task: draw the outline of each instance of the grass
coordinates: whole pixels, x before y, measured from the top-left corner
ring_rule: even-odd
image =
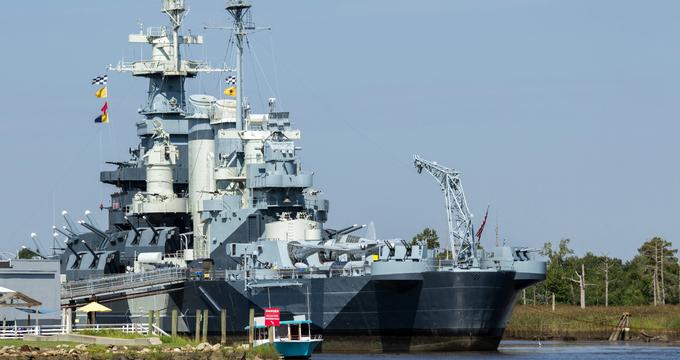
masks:
[[[115,338],[128,339],[148,338],[153,336],[136,333],[126,333],[122,331],[118,330],[102,329],[104,330],[81,330],[75,331],[75,334],[82,335],[94,336]]]
[[[613,306],[609,307],[595,306],[582,309],[578,306],[558,305],[554,313],[550,306],[542,305],[538,306],[524,305],[517,305],[514,310],[505,333],[506,337],[517,338],[525,338],[548,337],[586,339],[607,339],[623,313],[627,312],[631,314],[630,323],[631,335],[636,336],[643,330],[650,335],[663,335],[673,339],[680,339],[680,306],[676,305],[655,306]]]
[[[64,342],[34,342],[15,339],[0,339],[0,347],[9,346],[19,347],[23,345],[28,345],[33,347],[46,348],[55,348],[59,345],[69,345],[69,347],[74,347],[78,343]]]
[[[272,360],[279,359],[280,356],[273,346],[268,344],[266,344],[255,347],[246,353],[248,359],[252,359],[256,357],[266,360]]]
[[[198,344],[193,340],[191,338],[179,336],[175,337],[168,336],[164,336],[160,338],[163,344],[162,346],[167,347],[182,347],[188,345],[194,346]]]
[[[119,330],[84,330],[80,331],[77,331],[77,334],[95,336],[115,338],[130,339],[145,338],[154,337],[156,336],[136,333],[126,333]],[[194,346],[198,344],[192,338],[179,336],[175,337],[167,336],[161,336],[160,339],[162,343],[161,347],[167,347],[171,348],[182,347],[188,345]]]

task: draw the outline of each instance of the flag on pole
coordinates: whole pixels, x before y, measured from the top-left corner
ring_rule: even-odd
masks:
[[[229,85],[236,85],[237,78],[235,77],[237,76],[230,76],[225,79],[228,86]]]
[[[98,84],[101,85],[107,85],[108,75],[102,75],[104,76],[99,76],[92,79],[92,85]]]
[[[487,221],[489,206],[487,206],[487,209],[483,220],[475,236],[476,236],[478,241],[480,241],[485,225]]]
[[[108,123],[108,114],[104,113],[94,119],[95,124],[96,123]]]
[[[107,86],[105,86],[96,91],[95,96],[98,98],[107,98],[108,93],[107,88]]]
[[[96,118],[95,118],[94,122],[97,123],[108,123],[108,102],[105,102],[104,106],[101,109],[102,114]]]
[[[224,95],[235,97],[237,93],[236,87],[234,86],[230,86],[232,87],[225,88],[224,93]]]

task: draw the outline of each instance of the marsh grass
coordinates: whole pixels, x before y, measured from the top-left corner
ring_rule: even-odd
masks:
[[[247,352],[247,358],[250,359],[258,358],[266,360],[272,360],[279,359],[280,356],[273,345],[265,344],[255,347]]]
[[[561,305],[557,306],[554,313],[549,306],[516,305],[505,333],[507,338],[565,338],[603,340],[608,338],[623,313],[627,312],[631,314],[630,323],[631,335],[636,336],[643,330],[649,335],[661,335],[674,339],[680,339],[680,306],[676,305],[652,306],[620,306],[612,307],[594,306],[583,309],[577,306]]]

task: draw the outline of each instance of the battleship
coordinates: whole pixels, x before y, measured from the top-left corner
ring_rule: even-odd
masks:
[[[219,317],[223,308],[228,312],[227,330],[230,336],[243,336],[251,307],[261,314],[266,307],[279,307],[283,318],[305,315],[311,322],[312,332],[324,335],[323,351],[361,350],[391,352],[477,350],[496,350],[520,290],[545,279],[545,262],[536,259],[535,249],[498,245],[487,252],[475,232],[458,171],[415,156],[414,169],[432,176],[444,194],[450,249],[429,249],[425,243],[378,238],[373,226],[351,225],[338,229],[325,228],[330,206],[313,184],[313,173],[303,170],[298,160],[300,131],[292,127],[289,112],[279,110],[276,98],[268,98],[268,107],[256,114],[247,99],[243,52],[249,33],[258,30],[253,21],[251,4],[245,1],[226,1],[224,9],[234,53],[234,67],[213,68],[206,63],[185,58],[180,52],[183,46],[202,45],[204,37],[181,32],[187,8],[184,0],[161,0],[161,10],[169,18],[169,26],[153,27],[128,36],[129,42],[151,46],[150,58],[109,65],[110,72],[128,73],[148,80],[148,95],[135,127],[139,141],[125,161],[110,162],[114,168],[100,172],[100,181],[115,187],[108,204],[102,206],[108,213],[108,226],[100,227],[88,212],[79,222],[64,210],[64,226],[54,226],[54,236],[65,239],[60,259],[63,281],[61,293],[63,309],[72,309],[96,298],[114,311],[98,316],[105,323],[144,322],[150,310],[160,311],[160,327],[170,332],[170,311],[179,311],[179,331],[193,333],[197,319],[196,310],[207,309],[210,317]],[[204,74],[230,74],[225,94],[185,94],[185,82]],[[210,321],[209,333],[220,333],[220,321]],[[434,185],[423,179],[423,187]]]

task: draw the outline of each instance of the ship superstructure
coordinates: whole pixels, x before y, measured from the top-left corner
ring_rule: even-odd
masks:
[[[194,329],[194,310],[208,308],[217,315],[222,308],[229,310],[229,332],[238,333],[247,325],[247,308],[280,307],[283,314],[291,316],[305,314],[325,336],[324,349],[333,349],[348,340],[387,351],[479,349],[496,348],[519,290],[545,278],[545,263],[534,259],[530,249],[500,247],[487,254],[475,239],[459,173],[416,156],[415,167],[435,176],[445,194],[452,259],[438,257],[438,251],[400,239],[378,239],[373,226],[352,225],[342,229],[325,229],[330,204],[314,187],[312,173],[304,171],[298,162],[300,131],[291,127],[290,113],[277,110],[276,99],[270,98],[264,113],[254,113],[246,100],[247,85],[243,76],[243,48],[248,32],[256,29],[251,18],[251,5],[244,1],[228,1],[225,9],[231,18],[236,54],[234,68],[217,68],[181,57],[181,45],[203,44],[203,37],[180,33],[187,6],[183,0],[162,0],[162,10],[170,19],[170,27],[151,28],[128,37],[130,42],[151,45],[151,59],[120,63],[110,69],[149,79],[148,96],[136,126],[140,142],[127,161],[114,163],[117,169],[101,172],[101,181],[118,188],[111,196],[108,228],[100,229],[89,217],[77,223],[65,212],[66,225],[54,229],[67,237],[67,249],[61,257],[63,271],[69,280],[64,286],[64,307],[95,297],[113,308],[108,321],[135,321],[149,310],[181,310],[184,332]],[[235,84],[228,97],[199,94],[186,96],[183,84],[201,73],[231,73]],[[151,283],[143,274],[172,274],[168,281]],[[128,288],[112,286],[128,278],[140,280]],[[358,230],[367,227],[366,236],[355,235]],[[152,288],[146,297],[140,286]]]

